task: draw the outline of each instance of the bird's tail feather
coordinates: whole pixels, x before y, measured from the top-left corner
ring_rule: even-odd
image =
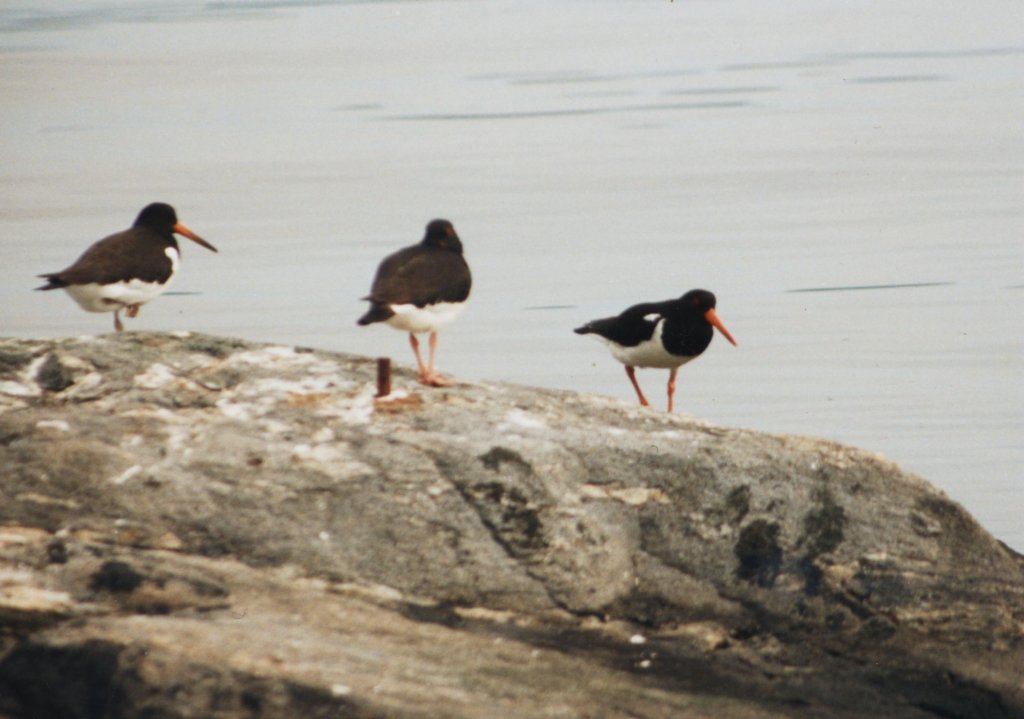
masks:
[[[385,321],[394,315],[394,313],[389,306],[383,304],[373,303],[367,313],[357,320],[358,325],[363,326],[378,322]]]
[[[70,285],[68,282],[62,279],[57,274],[43,274],[38,276],[47,280],[47,284],[34,289],[43,291],[64,288]]]

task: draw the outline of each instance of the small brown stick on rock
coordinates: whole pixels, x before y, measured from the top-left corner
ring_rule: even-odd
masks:
[[[385,397],[391,394],[391,363],[390,358],[386,357],[377,358],[377,391],[376,398]]]

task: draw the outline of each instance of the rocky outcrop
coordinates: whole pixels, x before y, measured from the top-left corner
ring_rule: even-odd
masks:
[[[0,340],[0,713],[19,718],[336,717],[1018,717],[1024,715],[1024,559],[992,538],[942,493],[877,456],[830,442],[722,428],[597,397],[487,383],[424,390],[406,370],[396,371],[394,394],[375,400],[374,362],[364,358],[205,336],[133,334],[57,341]]]

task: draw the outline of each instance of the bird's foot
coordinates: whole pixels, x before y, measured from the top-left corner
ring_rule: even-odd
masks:
[[[423,372],[419,374],[419,380],[422,384],[433,387],[444,387],[452,385],[453,381],[434,372]]]
[[[115,311],[114,316],[114,323],[115,331],[119,333],[124,330],[124,326],[119,316],[119,311]]]

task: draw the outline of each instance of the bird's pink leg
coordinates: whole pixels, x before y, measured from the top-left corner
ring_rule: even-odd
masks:
[[[121,308],[120,307],[114,310],[114,324],[116,332],[121,332],[124,330],[124,326],[120,319],[119,314]]]
[[[436,373],[434,368],[437,343],[437,332],[432,332],[430,336],[429,345],[429,357],[427,371],[427,379],[426,383],[436,387],[447,386],[452,383],[445,379],[440,375]]]
[[[135,318],[138,314],[141,305],[136,303],[137,304],[130,304],[126,306],[126,313],[127,317],[131,318]]]
[[[676,376],[678,371],[678,367],[671,368],[667,387],[668,393],[668,401],[667,410],[670,414],[673,410],[673,400],[676,387]]]
[[[427,370],[420,355],[418,338],[414,334],[410,332],[409,335],[410,344],[414,352],[418,367],[418,375],[421,382],[426,383],[428,375]]]
[[[637,394],[640,404],[645,407],[650,407],[649,403],[645,397],[635,377],[635,368],[631,366],[626,365],[625,368],[627,374]]]

